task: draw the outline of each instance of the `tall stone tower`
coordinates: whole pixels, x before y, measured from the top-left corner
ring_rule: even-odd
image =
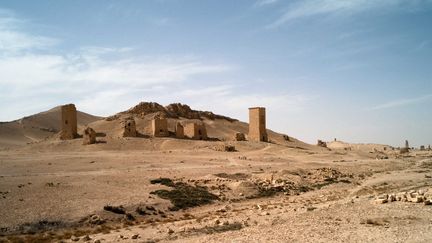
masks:
[[[248,139],[251,141],[262,141],[267,142],[268,140],[268,136],[266,130],[266,115],[265,108],[263,107],[251,107],[253,108],[249,108],[249,132]]]
[[[74,104],[69,104],[61,106],[61,123],[62,121],[61,129],[61,133],[60,138],[64,140],[73,139],[77,137],[77,113],[76,108]]]

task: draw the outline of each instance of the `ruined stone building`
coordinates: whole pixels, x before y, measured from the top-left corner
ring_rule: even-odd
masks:
[[[167,119],[165,118],[154,118],[152,121],[152,135],[155,137],[165,137],[169,136],[168,128],[167,123]]]
[[[182,124],[178,122],[178,124],[177,122],[175,128],[175,132],[176,138],[182,139],[183,137],[184,139],[184,128]]]
[[[65,140],[73,139],[77,137],[78,136],[77,129],[77,113],[76,108],[74,104],[69,104],[61,106],[61,128],[60,139]]]
[[[206,129],[205,124],[201,123],[202,124],[194,123],[189,123],[185,125],[184,130],[184,135],[189,138],[191,139],[200,140],[205,140],[208,138]]]
[[[238,132],[234,134],[234,138],[232,139],[235,141],[246,141],[246,138],[244,133],[242,133]]]
[[[135,137],[137,136],[136,125],[134,118],[130,118],[132,117],[125,119],[122,124],[123,126],[123,137]]]
[[[92,128],[88,127],[84,130],[83,139],[83,145],[95,144],[96,142],[96,133]]]
[[[266,142],[268,141],[268,137],[266,129],[266,115],[265,108],[263,107],[252,107],[254,108],[249,108],[249,131],[248,140],[251,141],[262,141]]]

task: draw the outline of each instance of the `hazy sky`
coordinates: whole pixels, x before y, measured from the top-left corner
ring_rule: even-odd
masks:
[[[263,106],[267,108],[267,124],[269,128],[312,143],[319,139],[330,140],[334,138],[347,141],[383,143],[401,146],[407,138],[412,145],[432,144],[432,0],[309,0],[297,1],[267,0],[253,1],[157,0],[151,1],[61,0],[28,1],[24,0],[1,0],[0,5],[0,121],[13,120],[66,103],[75,103],[78,109],[92,114],[105,116],[128,109],[141,101],[153,101],[166,105],[173,102],[185,103],[196,109],[209,110],[245,121],[248,119],[248,106]]]

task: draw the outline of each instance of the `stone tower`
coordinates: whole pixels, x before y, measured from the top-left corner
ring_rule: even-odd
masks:
[[[267,142],[268,140],[268,136],[266,130],[266,115],[265,108],[263,107],[252,107],[254,108],[249,108],[249,131],[248,140],[251,141],[262,141]]]
[[[197,123],[193,122],[195,123],[189,123],[184,126],[184,135],[189,138],[191,139],[200,140],[205,140],[208,138],[206,128],[204,123]]]
[[[78,134],[77,133],[77,113],[76,108],[74,104],[69,104],[61,106],[61,123],[62,121],[61,129],[61,133],[60,138],[63,140],[67,140],[76,138]]]
[[[184,138],[184,128],[182,124],[178,122],[177,124],[176,122],[175,132],[176,138],[180,138],[180,139]]]
[[[152,135],[155,137],[168,137],[169,135],[167,123],[167,119],[165,118],[154,118],[152,121]]]
[[[137,137],[136,126],[136,125],[135,121],[133,117],[128,117],[122,122],[123,128],[123,137]]]

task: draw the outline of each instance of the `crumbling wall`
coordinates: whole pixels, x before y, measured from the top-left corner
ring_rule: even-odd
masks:
[[[249,108],[249,131],[248,140],[251,141],[258,141],[256,142],[262,141],[266,142],[268,141],[268,137],[266,129],[266,115],[265,108],[263,107],[252,107],[254,108]]]
[[[77,128],[77,113],[76,108],[74,104],[69,104],[61,106],[61,122],[62,122],[61,126],[60,139],[65,140],[73,139],[77,137],[78,137]]]
[[[96,133],[93,128],[88,127],[84,130],[83,139],[83,145],[95,144],[96,142]]]
[[[122,122],[123,130],[123,137],[135,137],[137,136],[136,125],[134,118],[130,117],[131,118],[127,118]]]
[[[244,133],[236,132],[238,133],[235,133],[233,140],[236,141],[246,141],[246,138]]]
[[[167,119],[165,118],[157,118],[157,117],[152,120],[152,135],[155,137],[165,137],[169,136],[168,128],[167,123]]]
[[[317,142],[317,146],[327,148],[327,143],[321,140],[318,140]]]
[[[200,140],[205,140],[208,138],[206,129],[205,124],[201,123],[200,124],[196,123],[189,123],[185,125],[184,130],[184,135],[189,138],[191,139]]]
[[[177,122],[175,128],[175,132],[176,138],[182,139],[183,137],[184,139],[184,128],[182,124],[178,122],[178,124]]]

